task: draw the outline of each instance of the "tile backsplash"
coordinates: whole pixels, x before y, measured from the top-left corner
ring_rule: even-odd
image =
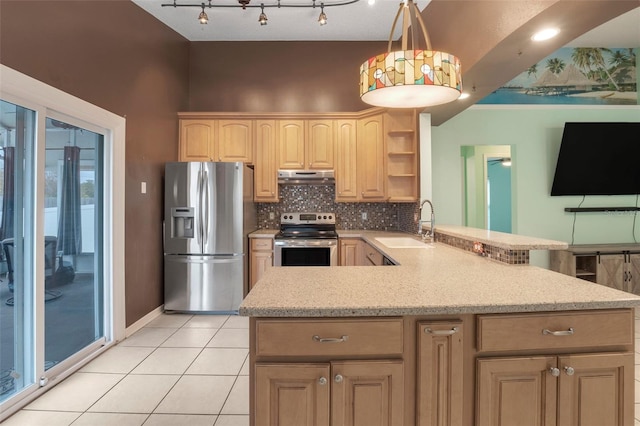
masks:
[[[417,232],[417,224],[414,220],[414,214],[417,210],[418,203],[335,203],[335,185],[279,185],[280,203],[257,203],[259,229],[279,229],[280,217],[284,212],[336,212],[336,228],[341,229],[356,229]],[[274,213],[274,219],[269,218],[269,213]],[[367,219],[362,219],[362,213],[366,213]]]

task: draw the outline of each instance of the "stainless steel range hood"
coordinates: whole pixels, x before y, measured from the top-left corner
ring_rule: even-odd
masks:
[[[332,170],[278,170],[278,184],[304,185],[331,185],[335,184],[334,171]]]

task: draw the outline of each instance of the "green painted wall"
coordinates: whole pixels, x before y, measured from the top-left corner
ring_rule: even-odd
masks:
[[[564,207],[576,207],[583,197],[553,197],[549,195],[565,121],[629,121],[640,122],[640,107],[584,107],[566,108],[551,106],[475,106],[460,114],[441,125],[431,129],[433,197],[439,223],[463,225],[463,164],[460,147],[475,145],[511,145],[513,197],[512,201],[513,233],[572,242],[572,233],[574,214],[564,212]],[[576,216],[573,244],[602,243],[634,243],[632,232],[634,214],[581,213]],[[582,206],[633,206],[636,202],[636,196],[592,196],[587,198]],[[544,251],[532,252],[531,263],[548,268],[548,253]],[[640,216],[635,223],[635,238],[640,242]]]

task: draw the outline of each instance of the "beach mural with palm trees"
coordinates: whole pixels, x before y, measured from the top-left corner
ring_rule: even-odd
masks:
[[[477,103],[484,104],[586,104],[609,105],[638,105],[637,83],[638,75],[637,69],[639,49],[629,48],[582,48],[562,48],[535,64],[505,85]]]

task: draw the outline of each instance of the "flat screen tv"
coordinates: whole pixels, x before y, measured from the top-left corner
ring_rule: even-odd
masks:
[[[565,125],[550,196],[591,195],[613,195],[640,194],[640,123],[630,122],[567,122]]]

